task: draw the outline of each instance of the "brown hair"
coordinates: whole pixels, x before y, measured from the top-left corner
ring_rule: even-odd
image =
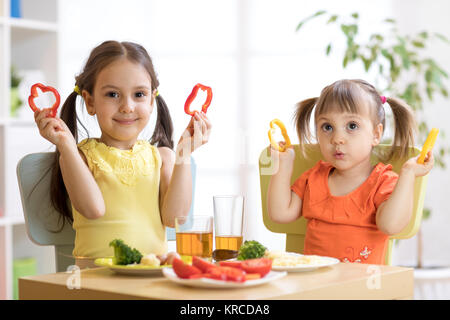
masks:
[[[79,92],[86,90],[89,94],[93,95],[93,91],[98,74],[107,66],[118,59],[124,57],[135,63],[142,65],[147,71],[150,76],[151,80],[152,91],[158,88],[159,82],[150,57],[144,47],[138,44],[129,42],[106,41],[101,44],[92,50],[82,72],[77,76],[75,85],[79,87]],[[60,169],[59,162],[60,152],[56,150],[51,182],[51,201],[56,210],[60,212],[64,219],[61,229],[62,230],[65,220],[72,224],[73,218],[71,207]],[[168,147],[173,149],[173,142],[172,138],[173,130],[173,126],[169,110],[163,98],[159,93],[156,97],[157,111],[157,117],[155,129],[151,138],[150,143],[159,147]],[[76,111],[76,99],[78,95],[76,92],[72,92],[63,104],[60,115],[61,119],[65,122],[78,143],[78,136],[77,121],[79,122]]]
[[[294,117],[295,118],[296,128],[299,139],[300,150],[305,154],[305,146],[312,143],[312,137],[310,127],[311,116],[315,107],[314,115],[316,119],[320,115],[334,108],[342,112],[357,113],[361,112],[361,100],[369,101],[374,126],[381,123],[385,129],[385,113],[380,95],[377,91],[374,86],[363,80],[355,79],[357,80],[339,80],[328,86],[323,89],[319,97],[307,99],[298,103]],[[406,103],[399,99],[395,98],[386,98],[386,101],[392,109],[395,123],[395,132],[391,149],[384,157],[386,161],[396,157],[403,158],[410,154],[409,150],[414,144],[414,133],[416,129],[416,125],[412,109]]]

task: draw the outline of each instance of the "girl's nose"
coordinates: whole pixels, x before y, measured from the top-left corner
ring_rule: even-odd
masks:
[[[120,112],[125,113],[130,113],[134,111],[134,103],[132,99],[126,98],[121,102],[120,111]]]
[[[338,130],[333,133],[331,141],[333,143],[331,144],[337,145],[344,144],[346,140],[345,138],[345,134],[341,132],[339,131],[341,130]]]

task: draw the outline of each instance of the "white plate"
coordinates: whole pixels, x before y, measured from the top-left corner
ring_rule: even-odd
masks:
[[[175,273],[172,268],[163,269],[163,275],[168,279],[173,282],[188,286],[194,287],[209,288],[242,288],[260,285],[266,283],[279,279],[287,275],[287,272],[280,272],[272,271],[270,272],[262,278],[253,280],[248,280],[242,283],[230,281],[224,281],[205,278],[193,279],[182,279],[178,277]]]
[[[100,258],[96,259],[94,263],[98,266],[103,267],[107,267],[111,270],[118,274],[140,276],[162,276],[162,270],[164,269],[171,268],[171,266],[167,265],[157,267],[153,267],[144,265],[137,264],[127,265],[116,265],[112,263],[112,258]]]
[[[272,270],[276,271],[299,272],[313,271],[319,268],[327,267],[340,263],[340,261],[339,260],[335,258],[322,256],[318,256],[320,260],[320,263],[308,264],[300,264],[293,266],[276,266],[272,265]],[[286,254],[294,256],[303,256],[302,254],[287,252]]]

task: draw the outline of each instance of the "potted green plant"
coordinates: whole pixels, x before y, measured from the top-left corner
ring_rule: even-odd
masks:
[[[336,28],[342,32],[344,41],[344,50],[342,58],[342,65],[344,69],[353,63],[360,63],[366,72],[376,76],[375,83],[385,95],[400,97],[414,109],[418,121],[419,133],[419,144],[424,142],[430,129],[424,117],[425,108],[429,108],[429,102],[434,100],[437,95],[448,99],[448,91],[443,80],[448,79],[448,74],[433,58],[424,55],[426,49],[433,40],[441,41],[450,45],[449,40],[441,34],[427,31],[423,31],[413,35],[401,34],[397,27],[397,22],[393,19],[386,19],[382,21],[388,27],[385,32],[375,32],[361,39],[358,34],[362,22],[358,13],[353,13],[348,16],[335,15],[322,10],[301,20],[297,27],[296,31],[300,31],[306,23],[319,17],[325,17],[325,23],[331,27]],[[435,160],[435,166],[442,169],[446,167],[445,158],[450,151],[450,147],[441,144],[434,150]],[[419,229],[417,236],[418,242],[417,262],[415,275],[417,281],[420,276],[420,270],[424,270],[422,254],[422,234]],[[337,40],[336,39],[326,44],[325,51],[326,56],[334,54]],[[423,219],[428,219],[432,213],[428,207],[423,210]],[[447,268],[444,272],[446,277],[450,279],[450,273]],[[441,129],[440,136],[442,141],[445,134]],[[426,278],[433,278],[427,270]],[[443,277],[442,271],[438,277]]]

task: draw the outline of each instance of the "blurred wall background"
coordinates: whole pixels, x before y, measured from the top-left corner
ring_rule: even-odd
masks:
[[[361,20],[367,21],[360,35],[378,30],[383,19],[390,17],[397,19],[403,32],[412,33],[425,29],[442,33],[450,39],[450,23],[446,15],[450,10],[450,2],[445,0],[395,0],[365,1],[347,0],[341,1],[321,0],[317,1],[281,0],[149,0],[79,0],[60,2],[61,45],[60,92],[64,98],[72,91],[75,83],[74,76],[79,73],[92,48],[105,40],[134,41],[144,45],[152,57],[161,84],[159,91],[169,105],[175,128],[175,143],[190,120],[183,110],[185,100],[196,82],[213,87],[214,97],[208,115],[214,126],[209,143],[194,153],[198,166],[194,214],[213,214],[212,195],[242,193],[246,198],[246,238],[260,241],[273,250],[284,250],[284,236],[267,231],[262,222],[261,203],[259,190],[258,157],[263,148],[268,145],[267,133],[269,122],[275,117],[283,120],[294,143],[298,142],[292,120],[295,102],[318,95],[323,87],[341,78],[363,78],[372,81],[358,65],[342,70],[340,56],[325,57],[324,46],[336,35],[322,22],[313,22],[296,34],[295,29],[299,21],[321,9],[342,14],[359,12]],[[450,265],[450,241],[446,235],[450,220],[447,200],[450,178],[450,170],[433,170],[430,176],[425,205],[432,209],[432,218],[423,223],[425,265]],[[449,101],[437,100],[427,115],[430,125],[450,132],[448,121],[450,114]],[[413,239],[402,241],[395,249],[394,264],[415,265],[417,240]],[[446,70],[450,70],[450,47],[437,43],[430,51]],[[99,134],[94,120],[83,116],[92,136]],[[156,115],[143,136],[150,138]]]

